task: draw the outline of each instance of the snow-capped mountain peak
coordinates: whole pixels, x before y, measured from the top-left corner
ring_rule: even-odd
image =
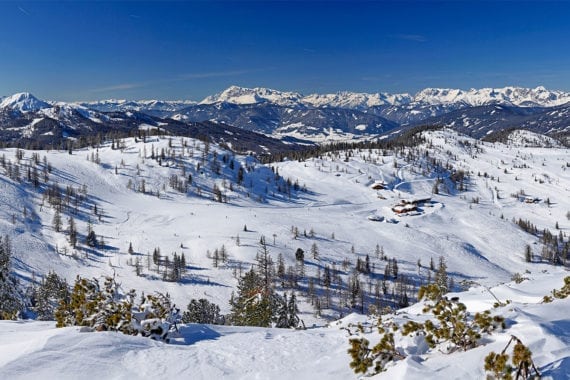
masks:
[[[296,107],[339,108],[355,109],[362,110],[373,107],[382,106],[431,105],[435,106],[444,105],[478,106],[494,104],[527,107],[550,107],[562,105],[570,102],[570,93],[554,90],[548,90],[541,86],[534,88],[511,87],[471,89],[467,90],[444,88],[427,88],[420,91],[413,96],[406,93],[397,94],[383,93],[362,93],[343,91],[335,93],[302,95],[295,92],[286,92],[265,88],[248,88],[232,86],[221,92],[207,97],[200,104],[206,105],[220,103],[226,103],[238,105],[250,105],[262,103],[268,103],[281,106]]]
[[[11,96],[4,98],[0,104],[0,109],[8,109],[17,110],[21,112],[33,112],[38,111],[42,109],[51,107],[51,105],[43,101],[38,99],[31,94],[26,92],[18,93]]]
[[[562,91],[548,90],[541,86],[534,88],[535,89],[509,86],[502,88],[487,88],[463,90],[457,89],[435,88],[427,88],[420,91],[414,96],[414,102],[435,105],[443,104],[462,103],[469,106],[479,106],[493,104],[500,104],[518,106],[527,106],[550,107],[561,105],[570,102],[570,94]]]
[[[230,86],[229,88],[215,95],[209,96],[199,103],[202,104],[227,103],[233,104],[244,105],[262,103],[266,102],[284,106],[292,106],[299,105],[302,97],[300,94],[293,92],[286,92],[265,88],[247,88],[236,86]]]
[[[377,93],[371,94],[342,91],[334,94],[312,94],[303,98],[303,103],[316,107],[331,107],[357,109],[365,109],[370,107],[388,105],[402,105],[410,103],[412,101],[412,97],[406,93],[399,94]]]

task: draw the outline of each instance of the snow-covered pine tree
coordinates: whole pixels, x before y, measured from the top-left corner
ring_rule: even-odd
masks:
[[[222,314],[221,315],[219,306],[204,299],[192,299],[188,305],[182,316],[182,322],[185,323],[217,324],[224,324],[225,320]]]
[[[62,299],[55,314],[57,323],[55,327],[76,326],[84,326],[89,327],[96,331],[118,331],[126,334],[141,335],[155,339],[164,340],[168,342],[176,328],[176,324],[180,322],[180,315],[179,311],[172,302],[168,294],[156,293],[142,297],[140,304],[135,307],[136,292],[132,289],[124,295],[120,290],[120,286],[113,277],[106,277],[102,287],[97,279],[86,279],[78,276],[69,300]]]
[[[0,236],[0,319],[16,319],[24,307],[24,302],[23,297],[18,287],[18,283],[16,278],[11,275],[11,264],[12,248],[10,239],[7,235],[2,238]]]
[[[448,287],[449,281],[448,283],[447,267],[444,256],[440,256],[439,261],[439,263],[437,271],[435,275],[434,282],[441,289],[442,293],[447,293],[448,291]]]
[[[280,328],[288,328],[289,319],[288,306],[288,300],[286,292],[283,296],[276,297],[276,301],[274,317],[273,321],[275,327]]]
[[[260,247],[256,258],[258,274],[262,281],[263,293],[269,295],[273,293],[273,289],[272,289],[274,273],[273,272],[273,261],[269,252],[266,242],[265,237],[261,235],[260,242]]]
[[[55,320],[55,312],[61,299],[66,301],[64,302],[69,302],[70,293],[69,290],[69,286],[66,280],[55,273],[50,271],[42,280],[41,284],[36,289],[32,307],[32,309],[37,315],[38,320]]]
[[[287,305],[288,317],[288,322],[287,324],[289,328],[299,328],[301,324],[304,326],[303,322],[300,319],[298,315],[299,310],[298,309],[297,305],[296,296],[294,292],[292,292],[291,296],[288,301]]]
[[[92,327],[92,320],[91,316],[95,313],[96,308],[100,291],[97,279],[91,280],[77,276],[69,300],[64,299],[60,300],[59,305],[55,313],[56,323],[56,327],[77,326],[83,326]]]
[[[135,332],[155,340],[162,340],[168,343],[175,335],[178,330],[176,325],[181,322],[180,310],[173,304],[169,294],[157,293],[151,295],[143,296],[142,303],[132,310],[132,321],[131,325]]]

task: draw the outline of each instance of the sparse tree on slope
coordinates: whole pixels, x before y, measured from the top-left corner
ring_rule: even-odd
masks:
[[[449,281],[448,283],[447,266],[445,260],[443,256],[440,256],[439,261],[439,263],[437,271],[435,275],[435,279],[434,283],[439,286],[443,293],[447,293],[449,288],[448,287]]]

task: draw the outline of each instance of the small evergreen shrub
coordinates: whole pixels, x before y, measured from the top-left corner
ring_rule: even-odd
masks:
[[[136,293],[133,289],[125,294],[121,294],[119,286],[112,277],[105,277],[102,287],[97,279],[86,279],[78,276],[73,287],[70,297],[62,299],[55,313],[56,321],[56,327],[77,326],[87,327],[95,331],[116,331],[131,335],[140,335],[154,339],[160,339],[168,342],[172,332],[176,331],[176,325],[180,320],[179,311],[171,301],[168,294],[157,293],[149,295],[143,295],[139,303],[135,305]]]
[[[489,374],[488,378],[500,380],[526,379],[531,378],[533,371],[537,378],[540,378],[540,374],[535,365],[532,359],[532,352],[524,345],[520,339],[513,335],[507,344],[500,354],[491,351],[485,358],[485,363],[484,368]],[[511,364],[509,362],[510,357],[506,352],[512,342],[515,342],[513,349]]]
[[[477,346],[481,338],[500,328],[505,328],[504,318],[497,316],[492,316],[488,310],[481,313],[477,313],[472,317],[467,311],[466,306],[457,299],[449,299],[443,296],[443,289],[435,283],[420,288],[418,298],[427,300],[423,312],[433,314],[435,321],[428,319],[424,323],[409,321],[400,326],[394,322],[383,322],[381,318],[378,319],[377,325],[380,341],[371,348],[369,342],[364,336],[364,328],[359,324],[355,334],[349,331],[351,335],[349,352],[351,358],[350,367],[357,373],[372,375],[384,371],[389,362],[404,359],[406,355],[395,346],[395,333],[404,336],[423,336],[430,349],[445,349],[448,353],[458,350],[466,351]]]

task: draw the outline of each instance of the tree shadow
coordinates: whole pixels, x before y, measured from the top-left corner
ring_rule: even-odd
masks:
[[[174,344],[185,345],[190,345],[206,340],[216,340],[222,335],[210,327],[206,325],[196,324],[186,324],[178,327],[179,333],[184,341],[182,342],[176,340],[170,343]]]

